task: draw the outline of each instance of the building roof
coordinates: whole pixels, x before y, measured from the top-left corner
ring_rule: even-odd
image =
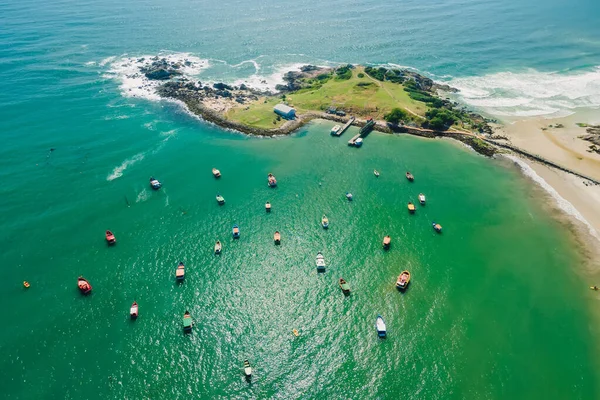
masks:
[[[280,113],[287,114],[294,113],[295,111],[293,108],[288,106],[284,104],[278,104],[274,106],[274,111],[279,111]]]

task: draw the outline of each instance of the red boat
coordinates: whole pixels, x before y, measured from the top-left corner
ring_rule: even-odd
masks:
[[[116,239],[114,235],[110,230],[106,230],[105,236],[106,234],[106,240],[108,244],[114,244],[116,243]]]
[[[131,319],[136,319],[138,316],[138,306],[137,302],[134,301],[130,309],[130,313]]]
[[[92,291],[92,287],[90,283],[84,278],[80,276],[78,279],[78,287],[81,293],[84,294],[88,294]]]

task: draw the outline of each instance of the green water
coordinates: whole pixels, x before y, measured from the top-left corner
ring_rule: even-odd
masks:
[[[5,198],[5,222],[2,286],[0,386],[4,398],[197,398],[555,398],[597,398],[599,394],[590,292],[577,272],[581,260],[565,232],[539,205],[540,198],[517,171],[449,142],[372,133],[360,150],[346,146],[352,130],[340,138],[329,137],[330,123],[315,122],[292,137],[271,139],[248,138],[206,126],[182,114],[173,113],[178,129],[162,130],[160,116],[143,136],[130,120],[110,121],[116,130],[132,132],[125,147],[119,134],[107,145],[112,151],[95,152],[82,145],[56,145],[55,152],[36,152],[23,174],[36,177],[36,185],[14,184],[15,195]],[[75,288],[77,275],[85,275],[95,288],[91,296],[82,297]],[[410,269],[413,281],[405,294],[393,286],[402,269]],[[188,309],[197,323],[191,336],[182,334],[182,314]],[[409,216],[405,205],[423,191],[428,203]],[[380,341],[373,326],[378,313],[386,318],[388,338]],[[242,364],[247,357],[256,371],[251,386],[243,379]],[[178,286],[173,278],[178,261],[186,263],[186,281]],[[317,252],[322,250],[328,265],[326,273],[317,274],[314,261]],[[109,228],[117,235],[118,245],[107,248],[102,234]],[[336,282],[342,276],[349,282],[353,294],[344,298]],[[135,299],[140,305],[140,318],[132,323],[127,311]],[[150,174],[163,181],[163,189],[155,193],[147,186]],[[277,175],[279,186],[272,190],[265,185],[268,171]],[[223,254],[215,257],[211,250],[216,239],[223,241]],[[242,238],[233,241],[230,227],[239,223]],[[382,237],[392,235],[391,250],[381,250]],[[323,212],[331,219],[329,231],[319,227]],[[273,231],[281,231],[282,246],[273,246]],[[211,176],[211,167],[218,167],[224,175],[218,181]],[[444,226],[441,236],[431,229],[433,219]],[[219,208],[214,198],[220,192],[227,204]],[[404,179],[406,169],[416,175],[413,184]],[[266,200],[274,206],[270,215],[263,210]],[[33,285],[27,291],[20,286],[25,278]],[[354,193],[354,202],[345,200],[345,191]],[[125,165],[120,178],[115,168]]]

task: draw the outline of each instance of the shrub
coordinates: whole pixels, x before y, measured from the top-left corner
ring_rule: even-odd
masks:
[[[399,124],[397,123],[401,121],[407,119],[408,115],[405,111],[399,108],[393,108],[389,113],[384,116],[384,119],[388,122],[394,124]]]
[[[358,78],[364,78],[365,77],[364,73],[360,72],[362,73],[359,73],[357,74]]]

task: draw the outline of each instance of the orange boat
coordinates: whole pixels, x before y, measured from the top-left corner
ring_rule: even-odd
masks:
[[[84,278],[80,276],[78,279],[78,287],[81,293],[84,294],[88,294],[92,291],[92,287],[90,283]]]
[[[412,202],[408,202],[408,210],[410,213],[414,213],[416,209],[414,204]]]
[[[130,315],[131,319],[136,319],[138,316],[138,306],[137,302],[134,301],[130,309]]]
[[[274,241],[276,245],[279,245],[280,243],[280,235],[279,231],[276,231],[274,235]]]
[[[181,262],[180,262],[177,268],[176,273],[176,280],[178,281],[182,281],[184,280],[185,272],[185,267],[183,263]]]
[[[385,249],[389,249],[391,242],[391,237],[388,235],[386,235],[383,240],[383,248]]]
[[[409,271],[405,270],[399,275],[396,283],[396,287],[400,290],[404,290],[407,288],[410,281],[411,276]]]
[[[114,234],[109,230],[106,230],[105,234],[106,240],[108,244],[114,244],[116,243],[116,239]]]

